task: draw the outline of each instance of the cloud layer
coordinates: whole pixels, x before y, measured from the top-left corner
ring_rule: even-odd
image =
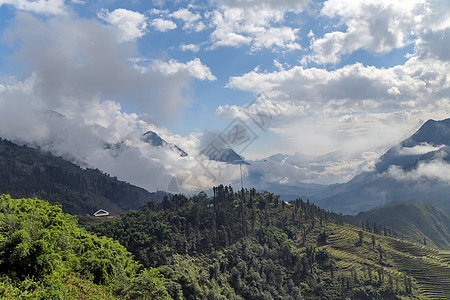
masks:
[[[274,134],[283,142],[269,150],[290,153],[286,161],[256,161],[248,170],[249,174],[261,174],[262,182],[294,185],[299,181],[328,183],[346,180],[358,172],[369,169],[380,154],[409,135],[425,120],[447,118],[450,110],[450,37],[450,3],[444,0],[364,0],[327,0],[322,2],[285,0],[242,1],[236,0],[214,0],[164,6],[164,1],[158,2],[159,8],[140,10],[109,6],[104,9],[95,8],[89,18],[78,17],[73,9],[78,1],[46,0],[0,2],[18,10],[5,31],[4,38],[14,53],[10,61],[21,69],[0,82],[0,135],[38,145],[81,163],[99,167],[113,174],[123,172],[125,178],[154,189],[179,172],[193,172],[205,182],[207,170],[191,157],[182,160],[163,151],[152,149],[142,143],[140,136],[146,130],[153,130],[190,153],[198,153],[205,137],[198,133],[182,137],[170,134],[163,127],[165,122],[177,119],[192,102],[195,81],[213,82],[226,88],[248,96],[217,106],[215,117],[253,122],[247,111],[267,110],[262,101],[243,105],[253,95],[264,93],[271,101],[271,110],[282,114],[261,132]],[[128,150],[120,153],[103,149],[104,143],[125,145]],[[428,151],[431,147],[423,146],[403,150],[405,154]],[[222,53],[229,53],[230,65],[243,65],[240,70],[230,70]],[[415,172],[424,175],[438,167],[430,164]],[[225,181],[236,176],[235,169],[223,171]],[[379,63],[396,53],[402,53],[393,61]],[[270,66],[258,63],[260,58],[274,63]],[[154,180],[146,180],[155,174],[164,174]],[[144,49],[152,54],[149,58],[141,53]],[[218,64],[212,70],[205,62]],[[164,35],[168,40],[153,40]],[[234,57],[238,50],[245,54]]]
[[[42,19],[26,13],[18,13],[6,36],[8,43],[20,45],[13,58],[18,63],[22,65],[25,75],[24,79],[13,77],[5,78],[0,85],[0,136],[14,141],[35,145],[71,160],[83,166],[97,167],[122,179],[152,190],[166,188],[173,175],[183,171],[196,172],[200,181],[206,187],[212,184],[212,179],[204,175],[205,169],[193,158],[199,145],[198,134],[184,137],[173,135],[152,120],[176,118],[182,109],[190,100],[185,95],[186,89],[190,89],[192,80],[216,80],[210,70],[197,58],[184,63],[173,60],[165,61],[140,58],[132,39],[123,44],[115,39],[117,31],[94,20],[65,16]],[[151,147],[142,141],[142,133],[152,129],[170,142],[174,142],[193,155],[184,159],[170,150]],[[119,100],[123,104],[141,107],[146,114],[123,113]],[[122,146],[114,149],[105,148],[106,144]],[[233,178],[236,169],[226,176]]]

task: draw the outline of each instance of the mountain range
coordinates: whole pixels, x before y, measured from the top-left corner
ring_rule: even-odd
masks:
[[[292,200],[299,197],[306,198],[329,210],[354,215],[362,211],[393,201],[412,199],[434,204],[448,214],[450,213],[450,188],[448,174],[439,170],[448,170],[450,143],[450,119],[439,121],[429,120],[413,135],[387,151],[378,161],[372,171],[362,173],[345,183],[326,186],[317,184],[303,183],[293,180],[301,162],[297,158],[280,154],[272,156],[264,160],[252,161],[248,168],[248,175],[244,179],[247,185],[278,194],[285,200]],[[69,175],[84,173],[80,177],[93,178],[99,176],[108,182],[115,179],[92,169],[82,169],[68,162],[32,148],[14,145],[10,141],[3,140],[2,164],[6,167],[2,187],[3,192],[15,191],[13,187],[20,181],[32,193],[41,193],[36,182],[41,182],[44,173],[48,175],[51,166],[55,165]],[[141,136],[141,140],[153,147],[163,147],[169,151],[175,151],[182,157],[188,156],[186,152],[176,145],[165,141],[156,132],[148,131]],[[140,196],[129,203],[122,199],[113,205],[114,200],[105,208],[118,213],[130,208],[137,208],[149,198],[156,198],[150,193],[142,189]],[[231,149],[224,148],[217,153],[210,154],[208,159],[234,164],[248,164],[243,158]],[[112,145],[106,144],[105,148],[113,150],[118,155],[127,150],[125,142]],[[274,174],[266,174],[267,170],[273,170],[275,174],[286,174],[287,177],[264,181],[260,179]],[[82,198],[79,193],[97,194],[98,191],[90,189],[86,192],[78,188],[75,194]],[[30,182],[25,182],[20,176],[31,176]],[[91,210],[98,205],[92,204],[89,209],[82,209],[83,213]],[[29,160],[28,165],[12,156]],[[18,197],[28,195],[29,193],[12,194]],[[46,179],[45,185],[57,184]],[[67,182],[73,183],[73,179],[67,179]],[[39,157],[37,161],[33,161],[35,157]],[[47,157],[43,162],[41,157]],[[58,185],[62,179],[57,179]],[[85,202],[81,207],[87,207]],[[330,159],[324,156],[324,160]]]
[[[361,173],[346,183],[330,185],[318,194],[316,203],[322,207],[347,214],[354,214],[388,202],[412,199],[434,204],[443,210],[446,214],[450,214],[450,179],[446,172],[450,158],[450,118],[441,121],[429,120],[422,125],[420,129],[409,138],[389,149],[377,162],[373,171]]]
[[[159,135],[153,131],[148,131],[141,135],[141,140],[143,141],[152,147],[159,148],[163,148],[168,151],[172,151],[179,154],[180,157],[185,157],[189,154],[183,150],[178,146],[176,144],[170,143],[165,140]],[[221,148],[216,151],[213,151],[207,155],[209,159],[214,161],[223,162],[230,164],[240,164],[249,165],[249,163],[247,162],[231,148]],[[111,150],[115,152],[114,156],[117,157],[119,154],[128,149],[124,142],[113,144],[108,144],[107,142],[103,148]]]
[[[144,189],[119,180],[96,169],[83,169],[76,165],[59,157],[54,156],[50,153],[31,147],[18,145],[8,140],[0,139],[0,194],[9,194],[14,197],[38,197],[53,203],[61,204],[63,211],[73,214],[92,214],[99,209],[104,209],[115,215],[131,209],[138,209],[151,200],[161,201],[167,193],[163,192],[150,193]]]

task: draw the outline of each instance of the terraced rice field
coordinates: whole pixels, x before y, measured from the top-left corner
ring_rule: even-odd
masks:
[[[391,252],[392,257],[399,270],[400,270],[415,278],[420,291],[426,299],[450,299],[450,268],[449,264],[450,258],[450,254],[448,253],[403,240],[389,239],[389,242],[394,251]]]
[[[383,246],[383,250],[389,258],[389,266],[384,267],[385,272],[390,273],[395,273],[399,271],[407,274],[415,279],[420,294],[426,299],[450,299],[450,251],[442,251],[404,240],[378,235],[376,235],[377,245],[380,241]],[[329,243],[327,247],[333,256],[339,259],[337,263],[341,269],[348,270],[355,267],[377,265],[376,256],[371,257],[358,255],[358,251],[364,250],[353,246],[358,239],[358,229],[351,227],[340,227],[331,233],[328,239]],[[364,233],[366,244],[371,233]]]

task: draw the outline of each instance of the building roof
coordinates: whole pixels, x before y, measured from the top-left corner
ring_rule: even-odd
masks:
[[[109,212],[103,209],[100,209],[92,215],[97,216],[108,216],[109,214]]]

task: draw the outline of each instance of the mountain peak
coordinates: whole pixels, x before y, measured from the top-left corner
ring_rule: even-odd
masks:
[[[165,145],[166,144],[167,144],[165,140],[164,140],[156,133],[152,131],[147,131],[147,132],[143,134],[145,142],[155,147],[160,147]]]
[[[209,159],[212,160],[221,162],[225,162],[231,164],[241,164],[250,165],[248,162],[244,161],[242,157],[236,153],[233,149],[227,148],[222,148],[224,149],[220,149],[217,153],[213,153],[209,155]]]
[[[438,121],[430,119],[423,124],[412,136],[401,143],[401,146],[406,147],[412,147],[420,143],[427,143],[434,146],[443,145],[450,145],[450,118]]]
[[[188,154],[176,145],[171,143],[166,142],[165,140],[161,138],[158,134],[152,131],[148,131],[143,134],[143,141],[147,143],[154,147],[167,147],[172,149],[180,153],[180,156],[183,157],[188,156]]]
[[[322,207],[347,213],[354,213],[394,200],[415,199],[436,205],[446,213],[450,213],[450,182],[442,175],[450,162],[450,118],[438,121],[429,119],[410,137],[387,151],[377,162],[373,171],[359,174],[347,183],[330,186],[319,195],[319,202]]]

